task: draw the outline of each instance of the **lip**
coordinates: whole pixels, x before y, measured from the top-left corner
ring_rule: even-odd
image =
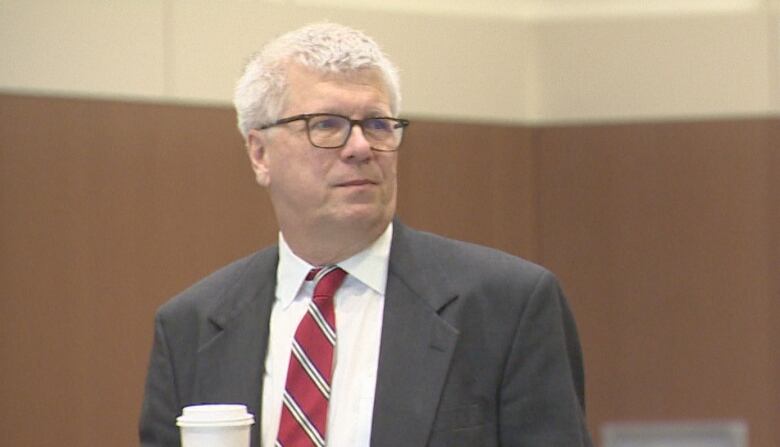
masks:
[[[352,180],[338,183],[334,186],[341,187],[353,187],[357,186],[376,185],[377,183],[373,181],[366,179],[355,179],[357,180]]]

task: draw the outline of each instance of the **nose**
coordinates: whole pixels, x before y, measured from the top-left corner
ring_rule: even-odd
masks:
[[[354,123],[349,137],[344,147],[342,148],[340,153],[342,158],[348,160],[355,160],[362,161],[370,158],[373,154],[370,143],[366,139],[362,129],[357,123]]]

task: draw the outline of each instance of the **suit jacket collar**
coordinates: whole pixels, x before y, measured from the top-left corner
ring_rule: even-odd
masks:
[[[437,253],[431,251],[425,243],[425,234],[408,227],[395,220],[394,225],[394,231],[389,263],[389,275],[397,276],[410,290],[415,295],[429,305],[431,309],[437,312],[457,297],[458,291],[449,287],[448,274],[444,269],[437,257]]]

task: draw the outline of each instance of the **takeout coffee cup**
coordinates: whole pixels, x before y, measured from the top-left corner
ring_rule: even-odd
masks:
[[[180,428],[182,447],[249,447],[251,426],[254,422],[254,416],[247,411],[246,405],[211,404],[207,405],[198,405],[185,407],[181,416],[177,417],[177,424]]]

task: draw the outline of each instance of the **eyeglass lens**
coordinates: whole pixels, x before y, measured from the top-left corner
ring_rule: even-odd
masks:
[[[308,123],[309,138],[313,145],[324,148],[337,148],[345,145],[351,133],[352,123],[349,119],[338,115],[317,115],[309,118]],[[398,148],[401,142],[403,128],[394,120],[386,118],[367,118],[359,122],[363,135],[375,150],[394,150]]]

